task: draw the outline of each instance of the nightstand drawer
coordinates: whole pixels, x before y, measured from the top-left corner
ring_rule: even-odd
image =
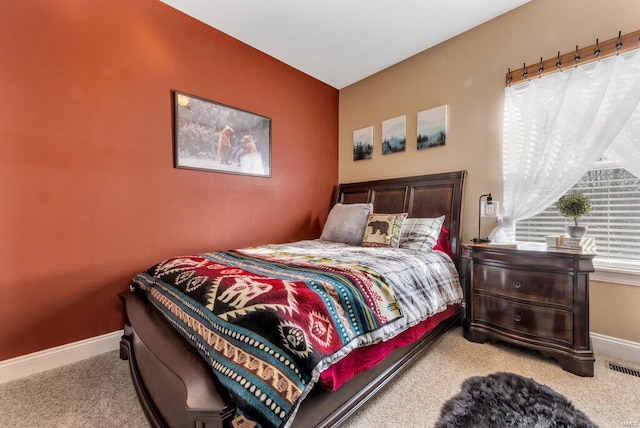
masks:
[[[539,339],[573,345],[573,314],[567,311],[511,302],[503,299],[482,295],[475,295],[473,303],[475,322],[493,325],[503,330],[508,330],[533,336]]]
[[[572,276],[564,275],[546,272],[537,272],[514,269],[507,269],[485,265],[474,265],[473,286],[475,290],[537,302],[552,303],[573,307],[573,297]]]

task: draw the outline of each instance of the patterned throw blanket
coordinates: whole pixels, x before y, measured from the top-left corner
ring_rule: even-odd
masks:
[[[149,299],[190,343],[195,346],[212,368],[215,375],[229,392],[239,412],[267,427],[282,427],[295,413],[300,401],[312,387],[318,376],[318,367],[326,365],[326,359],[359,336],[369,333],[402,316],[392,290],[380,275],[367,267],[262,248],[257,252],[250,249],[193,255],[168,259],[133,278],[134,286],[146,292]]]

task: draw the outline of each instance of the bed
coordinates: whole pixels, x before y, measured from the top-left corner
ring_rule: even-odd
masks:
[[[366,254],[379,251],[392,257],[393,249],[355,247],[342,243],[336,244],[312,241],[278,244],[234,251],[168,259],[135,277],[130,291],[121,294],[125,309],[124,333],[120,345],[120,357],[129,362],[133,382],[142,407],[151,425],[155,427],[250,427],[255,414],[243,421],[243,406],[254,397],[240,397],[224,377],[214,376],[212,368],[226,374],[230,372],[247,382],[254,379],[240,376],[229,367],[220,365],[213,348],[224,354],[228,350],[218,343],[209,330],[202,332],[202,324],[209,321],[189,298],[198,295],[198,282],[193,280],[201,270],[219,268],[230,259],[252,272],[284,269],[285,261],[291,260],[283,280],[296,280],[303,270],[305,274],[323,258],[324,244],[339,258],[322,267],[321,277],[341,284],[346,281],[341,275],[355,275],[352,271],[342,270],[344,260],[338,257],[361,259],[361,271],[354,281],[369,284],[380,281],[383,292],[364,293],[362,300],[378,302],[374,309],[353,310],[363,314],[363,321],[353,322],[351,329],[359,330],[350,336],[346,332],[341,346],[317,353],[316,366],[301,368],[300,383],[272,381],[273,385],[289,385],[286,394],[294,396],[291,407],[281,411],[285,418],[272,424],[292,427],[337,426],[373,397],[421,355],[436,338],[460,321],[459,304],[449,304],[427,319],[410,318],[399,293],[388,296],[384,284],[390,272],[380,274],[367,267]],[[409,219],[432,219],[444,216],[441,231],[447,233],[447,251],[455,273],[459,266],[459,247],[465,171],[344,184],[336,188],[331,216],[335,208],[371,205],[373,213],[407,213]],[[225,316],[236,317],[242,297],[233,287],[219,289],[219,300],[229,304]],[[297,335],[311,334],[287,328],[288,319],[267,330],[294,344]],[[172,276],[185,283],[197,284],[184,289],[195,294],[188,298],[169,287],[160,287],[165,279],[163,275]],[[375,357],[366,371],[343,374],[335,367],[359,367],[372,349]],[[247,330],[229,330],[227,324],[221,324],[226,335],[224,344],[236,339],[248,341],[255,336],[239,334]],[[283,366],[274,365],[277,373],[285,373],[294,359],[276,354]],[[393,333],[393,338],[386,337],[391,325],[402,325],[399,334]],[[376,239],[388,233],[379,227],[374,233]],[[286,347],[289,354],[308,351]],[[265,402],[264,388],[255,392]],[[351,309],[347,317],[342,313],[334,322],[351,317]],[[419,255],[427,261],[439,254]],[[271,342],[260,343],[260,353]],[[291,373],[298,373],[298,367],[291,366]],[[236,279],[236,288],[246,283]],[[271,399],[267,398],[267,405],[275,406]],[[195,266],[187,271],[184,263]],[[414,320],[405,326],[407,317]],[[273,380],[273,369],[267,375]],[[274,264],[266,267],[264,260]],[[291,314],[291,309],[279,311]],[[325,319],[321,313],[316,319]],[[395,253],[409,250],[398,249]]]

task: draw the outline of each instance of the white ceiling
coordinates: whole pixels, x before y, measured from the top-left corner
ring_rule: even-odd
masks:
[[[309,75],[338,89],[360,80],[519,6],[531,0],[160,0],[165,3]]]

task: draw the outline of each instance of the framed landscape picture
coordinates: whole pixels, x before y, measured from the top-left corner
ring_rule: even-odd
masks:
[[[447,132],[446,124],[447,112],[447,105],[443,105],[438,107],[423,111],[417,113],[417,149],[420,150],[433,147],[442,146],[446,144]]]
[[[402,152],[406,150],[406,116],[402,115],[382,122],[382,154],[389,154],[398,152]]]
[[[225,173],[241,174],[265,177],[271,177],[271,119],[266,117],[178,91],[173,91],[174,105],[174,167]]]
[[[360,129],[353,132],[353,161],[371,159],[373,158],[373,125],[365,128]]]

